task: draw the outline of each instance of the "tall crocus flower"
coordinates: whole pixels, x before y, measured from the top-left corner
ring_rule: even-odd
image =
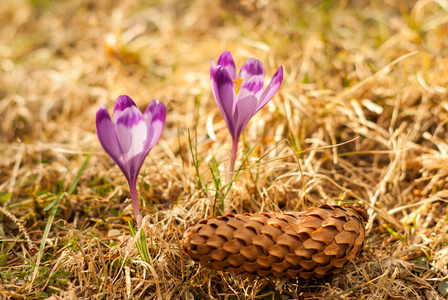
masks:
[[[233,144],[230,165],[230,173],[234,171],[238,142],[242,132],[251,118],[272,99],[278,90],[282,82],[283,76],[283,69],[281,65],[274,75],[267,87],[263,93],[264,79],[265,75],[263,65],[260,60],[253,58],[249,58],[243,65],[237,77],[235,64],[232,56],[230,52],[224,51],[219,58],[216,65],[212,59],[210,75],[212,91],[217,104],[225,121],[231,136]]]
[[[133,209],[139,229],[143,220],[139,210],[136,187],[138,174],[146,157],[150,151],[156,144],[160,137],[164,127],[166,115],[166,109],[164,104],[155,99],[150,103],[143,114],[141,112],[131,98],[125,95],[118,97],[114,107],[114,124],[105,106],[101,105],[96,116],[96,130],[98,138],[105,151],[113,160],[117,164],[124,174],[128,182],[131,194]]]

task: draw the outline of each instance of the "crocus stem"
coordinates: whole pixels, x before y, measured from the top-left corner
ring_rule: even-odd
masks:
[[[229,176],[231,180],[233,177],[234,168],[237,154],[237,148],[239,140],[240,139],[235,139],[234,141],[233,139],[232,150],[230,163]]]
[[[234,177],[234,170],[237,153],[237,150],[239,139],[234,139],[233,141],[231,157],[230,162],[230,166],[229,171],[227,177],[227,184],[229,184],[228,188],[230,189],[230,188],[232,184],[231,183]],[[224,200],[224,212],[225,214],[230,213],[230,200],[231,202],[230,191],[226,196]]]
[[[139,209],[137,192],[136,187],[136,180],[134,179],[132,179],[128,181],[131,195],[132,203],[133,208],[137,224],[137,228],[139,229],[141,227],[142,223],[142,216],[140,213]]]

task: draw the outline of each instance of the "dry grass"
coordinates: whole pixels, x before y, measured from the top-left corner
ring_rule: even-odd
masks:
[[[0,299],[50,298],[55,299],[351,299],[440,299],[447,283],[448,173],[448,2],[444,0],[397,1],[275,1],[271,0],[211,1],[128,1],[124,5],[114,1],[80,1],[25,0],[4,2],[0,10],[0,156]],[[248,279],[200,268],[180,252],[179,239],[187,226],[213,214],[215,197],[219,198],[210,167],[224,176],[231,142],[210,90],[209,76],[210,60],[216,60],[223,50],[231,50],[239,66],[250,56],[261,58],[270,77],[280,64],[285,68],[285,79],[278,95],[249,122],[239,154],[239,164],[249,152],[245,170],[232,187],[232,211],[243,212],[300,210],[315,204],[354,200],[369,209],[368,236],[364,255],[348,265],[341,274],[322,281]],[[129,94],[143,110],[154,96],[167,105],[167,123],[161,139],[149,156],[140,174],[139,187],[148,252],[148,257],[140,257],[126,222],[134,219],[125,178],[102,150],[95,134],[95,114],[101,102],[111,110],[119,94]]]

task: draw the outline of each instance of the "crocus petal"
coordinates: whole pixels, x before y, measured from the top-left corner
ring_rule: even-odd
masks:
[[[235,133],[235,126],[236,120],[234,116],[235,108],[236,104],[235,102],[236,98],[235,94],[234,83],[231,78],[228,72],[225,68],[220,68],[215,72],[215,77],[217,92],[217,97],[215,99],[217,103],[222,115],[223,115],[230,133],[233,137]]]
[[[247,95],[246,97],[242,98],[239,99],[236,105],[236,124],[235,129],[236,134],[235,137],[239,137],[253,115],[255,110],[257,106],[257,99],[255,96],[251,95]]]
[[[129,174],[127,170],[126,165],[123,148],[122,149],[116,133],[115,128],[108,112],[105,106],[101,105],[97,113],[96,118],[96,130],[99,141],[105,151],[119,167],[129,180]]]
[[[256,76],[253,76],[247,80],[243,80],[242,84],[241,84],[237,98],[240,99],[245,97],[248,95],[253,95],[258,99],[259,99],[261,95],[263,90],[264,80],[264,76],[258,75],[254,75]]]
[[[261,96],[258,103],[255,113],[257,112],[269,102],[277,92],[282,82],[283,76],[283,69],[281,65],[274,75],[266,89]]]
[[[258,102],[257,100],[261,94],[263,87],[264,83],[264,79],[262,75],[255,75],[247,80],[242,82],[237,98],[236,106],[235,111],[234,118],[236,121],[235,130],[237,139],[239,137],[256,111]]]
[[[123,111],[129,107],[133,106],[137,107],[135,103],[129,96],[125,95],[122,95],[117,98],[114,108],[114,112],[113,112],[115,124],[116,124],[118,119],[120,118]]]
[[[225,115],[224,110],[221,104],[221,100],[219,95],[217,82],[216,79],[216,72],[219,70],[212,59],[211,64],[210,76],[212,92],[215,100],[218,106],[225,121],[226,125],[229,124],[229,121],[226,114]]]
[[[238,77],[243,79],[243,82],[248,80],[252,77],[258,75],[262,76],[263,82],[264,80],[264,68],[262,63],[260,60],[253,58],[249,58],[243,65],[240,70]]]
[[[117,136],[126,158],[128,170],[131,177],[133,178],[137,176],[145,156],[145,145],[148,137],[147,126],[142,114],[136,106],[130,106],[122,111],[119,118],[115,120]]]
[[[217,102],[218,106],[220,109],[220,111],[224,111],[223,110],[221,107],[218,90],[216,79],[216,73],[218,69],[213,60],[211,62],[210,76],[212,92],[215,100]],[[227,125],[227,120],[225,115],[223,115],[224,118]]]
[[[128,160],[128,165],[133,166],[133,170],[136,170],[136,177],[143,163],[151,149],[155,146],[160,137],[164,127],[166,115],[166,110],[164,104],[155,99],[148,105],[148,106],[143,114],[143,117],[146,128],[146,137],[141,153]]]
[[[147,149],[147,153],[153,148],[159,139],[163,130],[165,124],[166,116],[166,109],[163,103],[156,99],[153,99],[151,103],[148,106],[143,115],[144,118],[147,125],[148,134],[148,138],[145,147]]]
[[[237,79],[236,74],[236,69],[233,57],[229,51],[224,51],[219,58],[217,64],[227,70],[232,80],[236,80]]]

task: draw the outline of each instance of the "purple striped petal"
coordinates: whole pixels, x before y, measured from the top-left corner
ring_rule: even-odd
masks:
[[[257,106],[257,98],[252,95],[248,95],[243,98],[239,99],[236,105],[236,114],[235,112],[236,120],[236,135],[234,135],[238,138],[247,125],[249,121],[252,117]]]
[[[262,108],[272,99],[279,89],[282,82],[283,76],[283,69],[281,65],[274,75],[266,89],[261,96],[258,103],[255,113],[259,111]]]
[[[108,112],[105,106],[101,105],[97,113],[96,118],[96,130],[99,141],[105,151],[119,167],[129,180],[129,174],[126,167],[126,163],[124,153],[122,149],[116,133],[115,128]]]
[[[238,99],[246,97],[248,95],[253,95],[258,99],[259,99],[261,95],[263,90],[264,80],[264,76],[258,75],[254,75],[256,76],[253,76],[247,80],[243,80],[238,95],[237,94]]]
[[[144,118],[147,125],[148,135],[147,143],[145,147],[147,150],[147,154],[153,148],[159,139],[164,128],[166,117],[166,109],[163,103],[156,99],[153,99],[151,103],[148,106],[143,115]]]
[[[221,67],[216,71],[214,80],[215,78],[217,93],[217,97],[215,99],[222,114],[225,120],[230,133],[233,137],[235,134],[235,128],[236,120],[234,115],[236,103],[236,98],[235,94],[234,83],[231,78],[227,70]]]
[[[213,60],[211,60],[210,78],[212,91],[214,98],[217,103],[220,110],[222,113],[223,109],[221,107],[221,103],[220,103],[218,90],[217,83],[215,77],[216,77],[216,73],[218,69]],[[223,115],[224,118],[227,124],[227,120],[225,115]]]
[[[218,87],[216,79],[217,75],[216,74],[218,70],[218,69],[213,60],[212,59],[211,64],[210,76],[212,92],[215,100],[227,126],[228,126],[229,122],[227,116],[224,112],[224,110],[222,106],[220,97],[219,96]]]
[[[142,152],[138,155],[131,158],[128,162],[129,165],[134,166],[133,169],[137,170],[136,177],[142,165],[148,154],[152,149],[158,141],[160,137],[164,127],[166,115],[166,110],[164,104],[157,100],[158,99],[153,99],[151,103],[148,106],[143,114],[143,118],[147,129],[147,133]]]
[[[227,70],[232,80],[236,80],[237,79],[236,74],[236,69],[233,57],[229,51],[224,51],[219,58],[217,64]]]
[[[252,77],[258,75],[262,76],[263,82],[265,73],[264,72],[264,68],[262,63],[260,60],[253,58],[249,58],[243,65],[240,70],[238,77],[242,78],[243,82],[248,80]]]
[[[116,121],[115,119],[117,136],[126,158],[128,170],[131,177],[135,178],[138,174],[145,156],[145,147],[148,137],[148,128],[142,114],[136,106],[129,106],[121,112],[120,116]]]
[[[115,124],[120,117],[123,111],[127,108],[133,106],[137,107],[135,103],[129,96],[125,95],[122,95],[117,98],[114,108],[114,112],[113,113]]]

